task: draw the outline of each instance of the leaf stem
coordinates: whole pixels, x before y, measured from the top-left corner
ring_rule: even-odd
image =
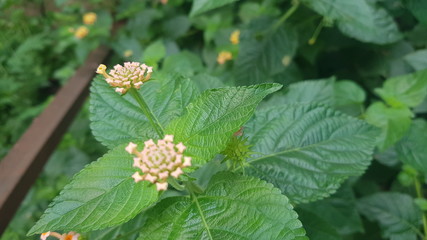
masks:
[[[276,23],[272,26],[273,32],[275,30],[283,24],[298,8],[300,3],[299,0],[292,0],[292,7],[288,9]]]
[[[417,198],[424,198],[421,187],[421,184],[416,175],[414,178],[415,187]],[[424,233],[423,239],[426,240],[427,240],[427,218],[425,213],[423,210],[422,215],[422,219],[423,223]]]
[[[174,177],[169,177],[168,179],[168,183],[173,186],[176,190],[181,191],[185,190],[185,186],[182,185],[178,183]]]
[[[164,130],[159,121],[155,116],[143,98],[137,90],[133,88],[132,87],[129,91],[130,95],[136,100],[143,112],[148,119],[150,123],[153,127],[159,136],[160,138],[164,136]]]
[[[202,211],[196,195],[192,192],[190,191],[192,190],[189,190],[192,197],[194,201],[195,202],[200,215],[203,223],[205,227],[205,228],[207,231],[208,236],[210,240],[213,240],[213,238],[210,232],[209,227],[207,223],[204,215]]]

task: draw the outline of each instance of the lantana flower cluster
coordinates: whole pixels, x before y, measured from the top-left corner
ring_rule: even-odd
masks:
[[[168,177],[178,178],[183,172],[183,168],[191,166],[191,157],[182,155],[186,148],[182,142],[175,145],[173,142],[174,135],[165,135],[164,139],[158,140],[157,144],[151,139],[144,143],[144,148],[140,153],[137,149],[137,144],[130,142],[125,150],[131,154],[135,155],[133,166],[138,168],[142,171],[143,175],[138,171],[132,176],[136,182],[143,181],[148,181],[156,185],[158,191],[167,189],[168,185],[167,181]]]
[[[52,232],[50,231],[48,232],[42,233],[40,237],[41,240],[45,240],[50,236],[55,237],[60,240],[78,240],[80,236],[81,235],[75,232],[71,232],[62,234],[56,232]]]
[[[106,81],[110,86],[115,87],[115,91],[121,94],[125,94],[130,88],[134,88],[139,89],[143,83],[149,80],[153,71],[152,67],[147,66],[146,64],[142,64],[138,62],[125,62],[123,66],[119,64],[115,65],[113,70],[112,68],[107,75],[106,71],[107,67],[103,64],[99,65],[96,73],[104,75]]]

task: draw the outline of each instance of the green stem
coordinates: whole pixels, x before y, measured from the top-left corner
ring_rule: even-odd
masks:
[[[299,4],[299,0],[292,0],[292,7],[285,12],[282,16],[273,26],[273,31],[275,30],[283,24],[298,8],[300,3]]]
[[[129,89],[129,92],[133,98],[137,101],[143,112],[148,119],[151,124],[159,136],[160,138],[164,136],[164,130],[161,125],[159,121],[154,115],[147,104],[137,90],[133,88]]]
[[[418,198],[424,198],[421,187],[421,184],[418,178],[416,177],[414,177],[415,186],[417,197]],[[425,212],[423,211],[422,215],[422,219],[423,223],[424,233],[423,240],[427,240],[427,218]]]
[[[173,186],[176,190],[181,191],[185,190],[185,186],[182,185],[177,182],[175,178],[171,177],[168,178],[168,183]]]
[[[323,28],[324,24],[324,20],[323,18],[317,27],[316,27],[315,31],[312,36],[309,40],[308,42],[310,46],[311,45],[315,44],[320,33]]]

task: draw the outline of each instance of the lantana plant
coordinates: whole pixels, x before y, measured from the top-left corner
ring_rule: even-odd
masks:
[[[247,86],[210,89],[200,92],[192,80],[180,76],[154,72],[150,66],[136,62],[127,62],[123,65],[117,65],[107,73],[107,67],[100,64],[91,88],[91,126],[94,136],[110,150],[106,154],[80,171],[55,199],[28,234],[41,234],[41,240],[51,236],[61,239],[81,239],[96,230],[126,226],[131,219],[143,219],[132,223],[137,225],[138,239],[308,239],[294,206],[323,199],[334,193],[348,177],[361,175],[370,163],[378,130],[363,121],[339,112],[325,105],[309,103],[271,104],[256,108],[263,98],[283,88],[280,84],[270,83]],[[62,235],[53,231],[73,231]]]

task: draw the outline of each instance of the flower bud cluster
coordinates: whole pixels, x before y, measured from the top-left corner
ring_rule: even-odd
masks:
[[[152,67],[147,66],[147,65],[136,62],[125,62],[123,66],[118,64],[114,66],[114,69],[110,70],[108,75],[106,72],[106,66],[102,64],[97,69],[96,73],[104,75],[106,81],[110,86],[115,87],[115,91],[119,93],[124,94],[131,88],[139,89],[143,83],[149,80],[153,71]]]
[[[55,237],[60,240],[78,240],[80,236],[80,234],[73,232],[65,233],[61,235],[60,233],[54,232],[49,231],[49,232],[42,233],[40,237],[41,240],[45,240],[50,236]]]
[[[182,142],[175,145],[173,142],[173,135],[165,135],[164,139],[158,140],[156,145],[152,139],[145,142],[145,147],[141,152],[137,151],[137,145],[131,142],[128,145],[125,149],[131,154],[135,155],[133,166],[138,168],[142,171],[143,175],[138,171],[132,176],[136,182],[143,181],[143,180],[148,181],[156,185],[158,191],[162,190],[166,190],[168,185],[167,180],[169,176],[177,178],[183,173],[182,169],[191,166],[191,157],[183,156],[183,153],[186,148]]]

